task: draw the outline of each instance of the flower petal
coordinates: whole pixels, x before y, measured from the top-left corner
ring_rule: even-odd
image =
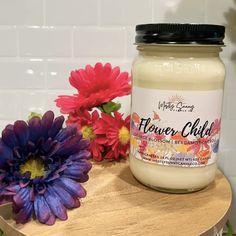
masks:
[[[24,121],[19,120],[14,123],[14,131],[19,143],[21,146],[25,146],[28,141],[29,137],[29,130],[28,126],[25,121]]]
[[[88,140],[83,139],[79,142],[79,146],[80,150],[83,149],[88,149],[89,145],[90,145],[90,141]]]
[[[56,155],[61,155],[59,156],[67,155],[71,155],[77,152],[81,149],[83,149],[83,146],[85,146],[84,142],[88,143],[87,142],[86,140],[81,140],[82,136],[81,135],[77,135],[69,138],[63,142],[61,144],[59,148],[56,152]]]
[[[7,162],[13,158],[13,156],[12,152],[10,148],[3,144],[0,144],[0,168],[3,168],[6,164]]]
[[[30,119],[29,123],[29,127],[30,137],[29,139],[34,142],[41,136],[41,119],[38,117],[32,117],[34,118]]]
[[[77,107],[77,100],[78,100],[77,96],[62,95],[60,96],[55,100],[56,104],[56,106],[60,108],[61,113],[66,114],[68,114],[74,111]]]
[[[26,188],[21,188],[16,194],[13,198],[13,201],[16,206],[20,208],[27,203],[30,199],[30,188],[28,187],[24,187]]]
[[[52,214],[51,214],[48,220],[45,224],[49,225],[53,225],[55,222],[56,221],[56,217]]]
[[[91,154],[88,150],[84,149],[82,150],[78,153],[74,154],[69,157],[70,160],[74,161],[80,159],[85,159],[83,158],[88,159],[89,159],[89,158]]]
[[[73,179],[78,181],[82,183],[83,183],[89,180],[89,178],[88,174],[84,174],[80,173],[81,174],[76,173],[76,171],[69,170],[71,171],[68,171],[62,175],[63,177]]]
[[[65,128],[60,131],[62,132],[60,132],[56,135],[55,139],[61,142],[65,140],[71,136],[75,135],[77,132],[77,126],[75,125],[70,125]]]
[[[35,152],[36,148],[36,146],[32,141],[28,141],[27,146],[28,153],[29,152],[31,153]]]
[[[33,212],[33,205],[31,201],[28,201],[20,210],[15,216],[16,223],[19,224],[19,223],[23,224],[27,222],[31,219]]]
[[[92,115],[92,121],[95,122],[99,119],[99,114],[97,110],[94,110],[96,111],[92,112],[91,117]]]
[[[62,177],[63,178],[58,179],[56,183],[66,190],[68,192],[74,196],[75,197],[77,197],[82,198],[86,196],[86,191],[82,186],[81,184],[71,179]]]
[[[88,174],[81,173],[77,172],[77,169],[75,168],[71,169],[73,168],[65,170],[63,175],[62,175],[63,177],[72,179],[76,180],[80,182],[84,182],[88,181],[89,177]]]
[[[51,188],[51,186],[49,187],[51,191],[53,191],[57,196],[66,208],[70,209],[75,207],[77,205],[75,204],[76,202],[75,200],[70,193],[68,193],[65,189],[60,186],[56,184],[54,184]]]
[[[58,117],[57,117],[54,121],[49,131],[48,132],[48,136],[54,138],[58,133],[61,129],[64,122],[64,117],[62,116]]]
[[[47,202],[53,214],[58,217],[58,218],[62,220],[66,220],[68,217],[67,218],[67,213],[66,209],[60,200],[55,194],[55,193],[48,188],[48,192],[47,190],[44,195]]]
[[[48,153],[48,152],[53,150],[53,148],[55,148],[57,144],[57,141],[52,139],[53,138],[48,138],[48,140],[41,145],[41,153]]]
[[[49,110],[50,111],[48,111],[43,115],[42,120],[42,126],[49,128],[52,126],[54,118],[54,114],[53,112]]]
[[[86,182],[89,178],[89,176],[87,174],[89,170],[90,170],[92,166],[90,162],[86,161],[82,161],[78,162],[73,162],[65,171],[64,169],[63,177],[65,177],[69,178],[74,179],[80,182]]]
[[[18,145],[18,141],[16,136],[13,130],[13,126],[9,126],[5,128],[2,132],[2,139],[5,144],[9,147],[12,148]]]
[[[20,188],[19,184],[13,184],[8,186],[5,188],[6,193],[4,194],[6,195],[15,195],[20,189]]]
[[[41,126],[42,130],[42,134],[46,139],[48,136],[48,132],[51,127],[53,123],[54,117],[54,113],[52,111],[48,111],[43,115],[42,119],[42,123]]]
[[[42,223],[46,223],[49,219],[52,214],[51,210],[46,201],[43,195],[38,195],[35,197],[34,204],[34,210],[36,218]]]

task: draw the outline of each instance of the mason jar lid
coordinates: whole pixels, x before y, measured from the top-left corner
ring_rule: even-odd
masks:
[[[203,24],[189,24],[161,23],[156,24],[141,24],[136,26],[136,32],[135,43],[138,44],[205,44],[210,45],[208,44],[219,45],[224,45],[223,41],[225,33],[225,27],[221,25]]]

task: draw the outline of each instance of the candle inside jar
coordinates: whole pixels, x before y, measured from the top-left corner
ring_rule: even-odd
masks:
[[[132,172],[137,179],[146,185],[162,191],[175,192],[189,192],[198,190],[206,186],[214,180],[217,167],[218,149],[219,141],[223,91],[225,74],[225,68],[218,55],[221,50],[221,44],[213,43],[204,44],[204,40],[198,43],[188,44],[188,40],[183,44],[178,43],[169,45],[163,43],[139,43],[140,37],[135,37],[139,54],[133,64],[132,73],[133,78],[131,124],[131,136],[130,167]],[[136,31],[142,30],[142,35],[146,34],[144,25]],[[157,25],[152,31],[164,29]],[[186,29],[191,31],[191,27],[187,24]],[[195,29],[202,30],[205,27]],[[151,24],[146,27],[153,27]]]

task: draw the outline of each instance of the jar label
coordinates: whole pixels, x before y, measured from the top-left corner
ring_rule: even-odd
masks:
[[[166,90],[150,89],[137,87],[133,87],[132,96],[131,131],[131,154],[138,159],[146,162],[155,163],[160,165],[164,165],[188,167],[198,167],[212,164],[216,162],[218,150],[221,119],[221,113],[223,90],[194,91]]]

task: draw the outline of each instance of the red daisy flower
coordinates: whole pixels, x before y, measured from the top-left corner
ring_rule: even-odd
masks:
[[[120,68],[116,67],[112,68],[111,64],[107,62],[104,66],[100,63],[98,63],[93,67],[88,65],[83,69],[72,71],[69,80],[71,85],[77,89],[78,93],[72,96],[60,95],[56,101],[56,105],[60,108],[62,113],[68,114],[75,111],[86,109],[88,110],[94,107],[99,106],[112,100],[117,97],[128,95],[131,93],[131,85],[130,83],[131,79],[128,73],[124,72],[120,73]]]
[[[104,148],[102,144],[104,143],[105,139],[105,135],[95,134],[95,125],[99,118],[99,114],[96,110],[91,113],[91,114],[87,111],[83,111],[83,113],[79,114],[75,115],[77,116],[70,115],[66,123],[67,125],[72,124],[77,124],[78,131],[79,131],[83,134],[83,138],[91,140],[90,141],[90,149],[92,156],[92,158],[96,161],[101,161],[103,160],[102,153],[104,152]]]
[[[130,140],[130,134],[129,130],[130,124],[130,116],[129,116],[124,120],[119,112],[114,112],[114,117],[109,115],[105,113],[102,113],[102,116],[96,124],[96,128],[95,130],[96,134],[102,135],[106,134],[106,137],[103,144],[107,147],[107,152],[104,158],[107,159],[119,159],[119,157],[123,157],[126,158],[127,156],[127,152],[129,148]]]

